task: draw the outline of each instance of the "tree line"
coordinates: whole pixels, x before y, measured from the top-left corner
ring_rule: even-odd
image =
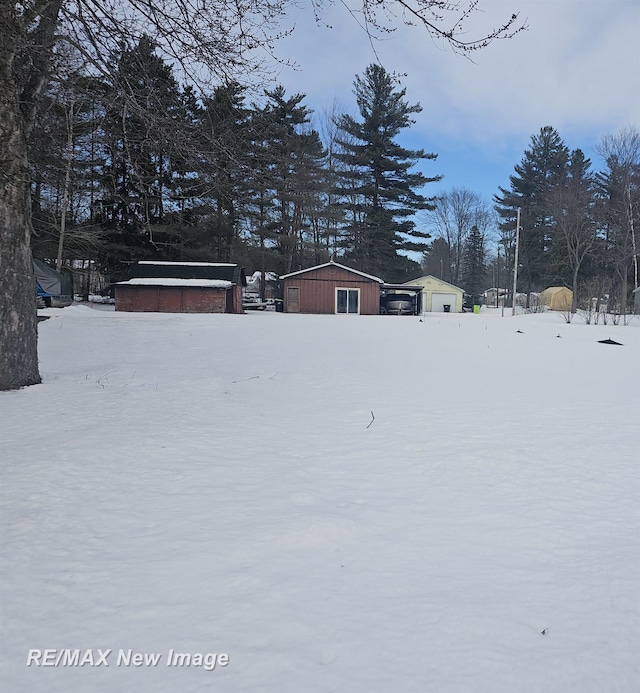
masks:
[[[32,252],[55,262],[57,268],[90,258],[107,277],[117,278],[132,261],[156,258],[178,261],[236,261],[252,268],[284,274],[337,256],[362,270],[397,282],[410,277],[420,267],[402,251],[425,249],[426,236],[417,229],[414,214],[433,205],[421,192],[423,185],[440,177],[428,178],[413,169],[417,161],[435,159],[435,154],[403,148],[396,139],[422,107],[408,102],[404,92],[382,66],[371,64],[354,82],[358,116],[335,112],[325,115],[322,136],[313,122],[303,93],[288,95],[283,85],[262,91],[261,98],[251,101],[246,89],[234,80],[216,87],[209,95],[196,94],[192,86],[179,84],[170,65],[157,55],[155,43],[146,35],[131,49],[123,50],[111,77],[90,75],[72,55],[59,55],[56,73],[40,103],[30,147],[33,212]]]
[[[532,296],[550,286],[565,286],[573,291],[573,313],[579,304],[588,305],[595,299],[617,313],[629,312],[633,289],[638,287],[640,203],[640,132],[631,126],[605,136],[596,146],[604,165],[598,172],[581,149],[570,150],[556,129],[546,125],[532,137],[520,163],[515,166],[508,188],[500,188],[490,204],[471,190],[454,188],[438,198],[425,223],[435,239],[421,261],[425,271],[464,288],[473,295],[490,286],[511,290],[517,235],[519,239],[517,291]],[[487,242],[492,240],[497,251],[489,252]],[[518,209],[520,213],[520,233],[516,234]]]
[[[426,177],[414,168],[419,161],[433,161],[437,154],[403,148],[396,139],[422,108],[407,101],[405,92],[381,66],[372,63],[354,82],[358,116],[335,112],[314,123],[304,94],[288,95],[283,85],[264,90],[261,99],[251,101],[248,91],[233,79],[203,95],[178,82],[171,66],[157,54],[157,45],[146,35],[134,47],[119,52],[116,69],[107,76],[95,76],[71,50],[56,53],[55,74],[38,106],[29,152],[33,214],[32,252],[61,266],[74,260],[91,260],[105,277],[118,278],[134,260],[235,261],[253,269],[281,274],[336,258],[391,281],[406,281],[423,271],[460,286],[476,298],[487,286],[510,286],[514,261],[517,209],[521,215],[518,290],[530,295],[554,284],[572,287],[575,309],[584,296],[606,298],[624,312],[638,283],[637,219],[640,196],[640,135],[631,127],[604,138],[598,146],[606,167],[596,173],[580,148],[570,151],[554,127],[544,127],[534,136],[505,188],[493,197],[494,208],[472,190],[453,188],[437,198],[422,195],[423,186],[441,177]],[[491,257],[486,245],[493,234],[499,251]],[[406,252],[422,253],[422,268]]]

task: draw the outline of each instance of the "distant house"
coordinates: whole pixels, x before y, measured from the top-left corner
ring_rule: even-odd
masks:
[[[409,286],[422,286],[421,307],[422,312],[444,312],[459,313],[463,311],[463,289],[431,275],[427,275],[406,283]]]
[[[508,290],[506,289],[493,287],[488,289],[484,293],[484,301],[487,306],[495,307],[499,307],[499,305],[503,305],[508,295]]]
[[[539,297],[540,303],[546,306],[553,311],[570,311],[572,306],[573,292],[568,288],[560,286],[561,287],[550,287],[541,292]]]
[[[206,313],[242,313],[242,289],[246,284],[245,270],[237,264],[221,263],[143,261],[131,265],[127,280],[115,283],[115,311]]]
[[[290,313],[347,314],[375,315],[379,314],[381,279],[331,261],[326,263],[281,276],[283,291],[283,311]]]

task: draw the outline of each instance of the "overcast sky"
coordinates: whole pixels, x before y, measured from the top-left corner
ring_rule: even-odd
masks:
[[[482,13],[475,16],[480,29],[492,27],[517,11],[529,29],[508,41],[499,41],[465,59],[434,43],[420,27],[400,27],[390,40],[375,43],[376,52],[387,71],[408,75],[402,80],[410,103],[420,102],[423,108],[406,144],[437,153],[439,158],[422,166],[425,175],[445,174],[442,183],[428,185],[424,192],[432,195],[454,187],[466,187],[490,199],[500,186],[509,187],[509,177],[530,142],[530,137],[547,124],[556,128],[570,148],[582,148],[598,168],[601,163],[593,147],[602,136],[628,125],[640,128],[640,79],[638,41],[640,34],[640,2],[636,0],[479,0]],[[298,61],[299,70],[284,69],[278,79],[290,93],[307,93],[307,103],[319,117],[337,101],[341,111],[356,112],[352,80],[377,58],[365,35],[339,1],[326,16],[332,28],[316,27],[307,3],[297,16],[294,35],[280,42],[279,55]]]

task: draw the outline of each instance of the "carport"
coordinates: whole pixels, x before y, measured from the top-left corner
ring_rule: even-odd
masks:
[[[380,287],[380,304],[382,308],[387,296],[394,294],[409,294],[412,298],[414,310],[413,314],[418,315],[422,313],[422,295],[423,287],[418,285],[396,284],[383,283]]]

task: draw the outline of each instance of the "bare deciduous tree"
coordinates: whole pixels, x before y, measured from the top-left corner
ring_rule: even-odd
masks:
[[[579,149],[572,151],[566,178],[549,192],[546,203],[548,211],[554,219],[554,243],[571,272],[573,294],[571,312],[575,314],[578,304],[578,282],[580,270],[585,259],[594,245],[596,238],[597,225],[594,216],[594,183],[590,168],[590,161],[584,157],[583,152]]]
[[[607,165],[608,171],[600,176],[601,186],[607,199],[604,206],[605,220],[613,232],[614,263],[616,273],[621,281],[620,300],[620,308],[626,313],[628,275],[629,265],[632,265],[634,289],[639,287],[639,273],[638,220],[640,216],[640,131],[631,127],[626,127],[616,133],[603,137],[597,148]]]
[[[479,194],[464,188],[452,188],[436,200],[436,209],[426,214],[428,228],[432,235],[445,241],[448,249],[443,279],[457,286],[461,280],[462,264],[465,245],[472,230],[475,226],[484,237],[491,222],[491,213],[487,204]]]

